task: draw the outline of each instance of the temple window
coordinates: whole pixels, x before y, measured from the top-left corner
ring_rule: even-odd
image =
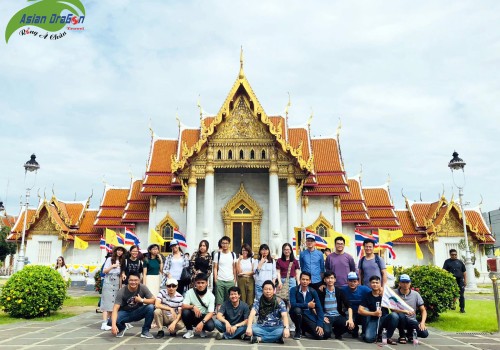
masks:
[[[233,159],[232,150],[229,150],[228,155],[228,159]]]
[[[239,159],[244,159],[244,151],[242,150],[240,150],[239,155]]]
[[[266,151],[264,150],[262,150],[261,157],[261,159],[266,159]]]
[[[173,238],[174,234],[174,229],[172,225],[168,222],[162,226],[161,230],[162,238],[167,241],[161,249],[160,249],[162,253],[171,253],[170,242]]]
[[[316,233],[322,237],[324,237],[328,236],[328,228],[323,224],[319,224],[316,228]]]
[[[218,150],[217,153],[217,159],[220,160],[222,159],[222,154],[221,150]]]
[[[251,211],[243,204],[242,203],[239,207],[234,210],[234,214],[251,214]]]
[[[255,159],[255,151],[253,150],[251,150],[250,155],[250,159]]]

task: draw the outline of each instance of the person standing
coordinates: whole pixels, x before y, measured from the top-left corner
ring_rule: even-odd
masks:
[[[236,261],[237,261],[235,253],[229,250],[231,239],[225,236],[221,238],[222,251],[215,254],[213,263],[214,267],[214,280],[216,283],[216,301],[217,309],[228,297],[230,288],[236,285],[237,276],[236,269]]]
[[[275,295],[275,288],[274,283],[270,280],[266,280],[262,286],[262,296],[254,302],[253,306],[248,319],[246,333],[250,338],[250,343],[277,343],[284,344],[284,338],[290,337],[290,328],[288,322],[288,315],[286,306],[284,301],[279,298]],[[254,325],[254,319],[257,317],[256,323]]]
[[[465,313],[465,300],[464,296],[465,288],[467,284],[467,276],[465,264],[458,258],[458,254],[456,249],[450,249],[449,253],[451,258],[445,260],[443,267],[443,269],[453,274],[456,280],[458,286],[460,290],[459,304],[461,313]]]
[[[402,299],[407,304],[415,310],[413,313],[398,313],[399,319],[398,328],[400,337],[398,342],[404,344],[409,340],[410,344],[413,340],[413,330],[416,330],[418,338],[427,338],[429,334],[426,327],[426,322],[427,314],[423,299],[417,291],[411,289],[411,280],[410,276],[406,274],[402,274],[399,279],[399,287],[395,291]],[[415,312],[419,309],[421,314],[421,321],[418,323]]]
[[[387,274],[385,262],[379,256],[374,253],[375,243],[372,239],[367,239],[363,241],[363,248],[366,255],[360,259],[358,266],[359,274],[362,285],[371,286],[370,281],[369,281],[372,276],[376,276],[380,278],[382,287],[387,283]]]
[[[61,276],[66,283],[68,280],[68,274],[67,270],[68,270],[63,256],[59,256],[57,259],[55,267],[55,269]]]
[[[216,338],[217,340],[238,338],[245,333],[248,318],[250,312],[248,304],[241,300],[241,292],[239,287],[234,286],[229,289],[229,300],[222,304],[217,314],[217,317],[214,323],[217,330]]]
[[[325,270],[325,265],[323,255],[323,253],[315,248],[316,241],[314,235],[310,234],[306,234],[306,247],[308,248],[300,253],[300,267],[303,272],[307,272],[311,274],[311,287],[318,291],[323,282],[323,274]]]
[[[198,251],[193,253],[190,261],[190,265],[192,280],[190,286],[193,289],[195,282],[194,283],[195,277],[198,273],[205,273],[208,277],[210,281],[212,273],[212,256],[208,253],[209,247],[209,241],[205,240],[200,241]]]
[[[202,272],[195,276],[195,287],[187,291],[182,305],[182,320],[187,330],[186,334],[182,337],[188,339],[194,337],[194,330],[203,338],[207,336],[206,331],[212,332],[215,327],[214,322],[212,319],[215,308],[215,298],[213,294],[208,291],[208,276]]]
[[[178,281],[172,278],[166,280],[166,289],[162,289],[156,297],[154,315],[154,320],[159,329],[155,337],[157,339],[163,338],[165,334],[162,327],[167,325],[170,336],[175,337],[178,331],[184,328],[184,325],[181,319],[182,304],[184,297],[177,291]]]
[[[141,275],[143,271],[143,265],[142,261],[138,257],[139,251],[139,247],[136,245],[132,245],[129,250],[130,256],[124,260],[124,269],[122,272],[122,283],[127,286],[128,282],[128,277],[132,272],[137,273]]]
[[[371,288],[371,292],[366,294],[360,304],[358,311],[359,315],[366,316],[366,319],[363,340],[368,343],[372,343],[381,339],[382,330],[385,328],[387,332],[387,344],[394,345],[398,343],[391,338],[399,322],[399,317],[397,312],[389,312],[387,308],[381,306],[383,290],[381,283],[380,277],[376,276],[372,276],[369,280]]]
[[[336,280],[335,287],[341,287],[347,285],[347,275],[351,272],[357,271],[353,257],[349,254],[345,252],[345,239],[340,236],[335,239],[335,251],[327,256],[325,264],[325,270],[328,271],[334,272],[336,276]]]
[[[268,244],[262,244],[259,248],[259,252],[258,261],[254,261],[255,273],[255,300],[259,300],[262,294],[263,283],[268,280],[275,281],[277,277],[276,266],[270,254],[270,250]]]
[[[360,304],[365,295],[372,291],[369,287],[359,284],[359,278],[356,272],[350,272],[347,277],[348,285],[341,288],[341,291],[350,304],[353,314],[354,327],[351,332],[353,338],[358,338],[359,334],[359,328],[364,326],[365,317],[358,313],[359,307]]]
[[[103,269],[105,275],[102,292],[100,309],[103,311],[102,316],[103,321],[101,326],[101,330],[110,330],[111,328],[108,324],[108,313],[112,312],[117,294],[121,286],[121,273],[123,266],[125,248],[118,246],[113,249],[112,256],[106,259]]]
[[[238,286],[241,292],[241,300],[245,302],[247,305],[251,306],[253,303],[255,295],[254,265],[253,253],[249,244],[244,243],[241,249],[241,254],[237,262],[237,266]]]
[[[353,311],[348,301],[340,288],[335,286],[336,278],[335,273],[327,270],[324,275],[325,288],[319,292],[319,296],[324,313],[324,338],[329,339],[333,332],[336,340],[342,340],[342,334],[347,330],[351,330],[354,328],[353,315]],[[347,319],[346,316],[345,309],[347,312]]]
[[[111,318],[111,328],[112,334],[119,338],[123,336],[128,328],[127,324],[131,322],[136,322],[144,319],[144,322],[141,333],[142,338],[152,339],[153,337],[150,332],[151,324],[153,320],[155,298],[148,288],[140,283],[140,275],[134,272],[129,275],[129,283],[118,291],[114,305]]]
[[[143,263],[143,282],[154,295],[158,295],[160,288],[160,283],[161,281],[160,274],[163,269],[163,261],[160,253],[160,249],[158,244],[151,244],[148,248],[148,252],[145,257]]]
[[[181,280],[182,273],[184,268],[189,268],[190,261],[183,253],[179,246],[179,242],[175,239],[170,240],[170,246],[172,253],[168,255],[165,261],[163,272],[166,279],[174,279],[178,281],[178,285],[177,289],[181,294],[184,293],[185,286],[190,283],[190,278],[186,281]]]
[[[285,243],[282,247],[282,253],[281,258],[276,259],[276,267],[278,278],[278,284],[277,289],[280,290],[285,282],[289,268],[290,266],[289,285],[289,289],[296,286],[300,283],[300,278],[299,276],[300,268],[298,260],[294,256],[292,247],[289,243]]]
[[[295,333],[293,339],[300,340],[303,332],[308,332],[317,340],[324,338],[324,315],[323,310],[317,291],[309,287],[311,283],[311,276],[309,272],[305,272],[303,271],[300,276],[300,285],[294,287],[290,289],[290,316],[295,325]]]

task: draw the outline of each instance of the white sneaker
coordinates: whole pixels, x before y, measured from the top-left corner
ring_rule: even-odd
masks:
[[[107,322],[103,322],[101,326],[101,330],[108,331],[112,329],[112,327],[107,325]]]
[[[206,338],[207,336],[207,334],[203,329],[200,333],[200,337],[202,338]]]
[[[188,330],[183,336],[183,338],[189,339],[194,337],[194,334],[192,330]]]
[[[133,325],[129,323],[125,323],[126,328],[127,330],[133,328],[134,326]]]

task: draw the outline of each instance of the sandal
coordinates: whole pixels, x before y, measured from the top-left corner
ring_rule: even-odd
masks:
[[[390,338],[387,339],[387,344],[390,345],[397,345],[397,342],[394,340]]]
[[[407,344],[407,342],[408,342],[406,337],[399,337],[398,342],[401,344]]]

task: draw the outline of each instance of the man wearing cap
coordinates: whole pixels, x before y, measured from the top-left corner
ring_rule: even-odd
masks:
[[[418,322],[415,313],[406,314],[402,313],[398,313],[399,319],[398,328],[400,337],[399,342],[403,344],[408,341],[413,342],[413,330],[416,330],[418,338],[427,338],[429,334],[426,327],[426,319],[427,315],[423,300],[420,294],[416,291],[411,289],[411,281],[410,276],[406,274],[402,274],[399,279],[399,288],[394,291],[411,307],[415,310],[419,309],[421,314],[421,321]]]
[[[359,327],[364,325],[365,317],[358,313],[359,306],[361,302],[365,295],[372,290],[366,286],[360,285],[358,276],[356,272],[350,272],[347,277],[348,285],[341,288],[341,291],[350,304],[353,311],[353,315],[354,327],[351,332],[353,338],[358,338],[359,334]]]
[[[203,273],[198,273],[195,278],[195,287],[187,291],[182,305],[182,320],[187,330],[183,337],[188,339],[194,337],[193,326],[195,331],[199,333],[200,337],[204,338],[207,336],[206,331],[210,332],[214,330],[215,326],[212,319],[215,308],[215,297],[212,293],[208,291],[208,276]]]
[[[466,269],[465,265],[458,257],[457,250],[453,249],[449,250],[450,258],[444,261],[443,269],[453,274],[459,287],[460,291],[460,296],[459,300],[460,310],[461,313],[465,313],[465,302],[464,293],[466,285],[467,277]]]
[[[342,236],[338,236],[340,237],[335,238],[335,251],[327,256],[325,266],[326,271],[330,271],[335,273],[336,277],[335,287],[341,287],[347,285],[347,276],[349,272],[354,272],[356,268],[354,260],[352,256],[344,251],[345,247],[345,240]]]
[[[307,272],[311,274],[311,282],[310,287],[311,287],[318,291],[323,282],[323,274],[325,270],[325,265],[323,256],[322,252],[315,248],[315,243],[316,241],[314,235],[310,234],[306,234],[306,247],[308,248],[300,253],[300,266],[302,271]]]
[[[154,316],[155,323],[160,329],[154,338],[158,339],[163,338],[165,334],[162,327],[167,325],[170,336],[175,336],[178,331],[184,328],[184,325],[181,319],[182,304],[184,297],[177,291],[178,281],[170,277],[166,282],[166,289],[161,289],[156,298]]]

